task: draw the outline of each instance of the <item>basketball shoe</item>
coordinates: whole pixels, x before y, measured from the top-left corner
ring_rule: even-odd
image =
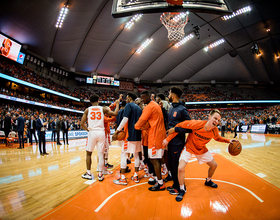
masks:
[[[164,191],[165,190],[165,186],[163,183],[162,185],[158,183],[148,189],[151,191]]]
[[[113,179],[113,183],[117,184],[118,185],[127,185],[128,184],[126,179],[120,179],[122,178],[114,180]]]
[[[135,183],[139,183],[140,182],[138,176],[132,176],[131,178]]]
[[[99,181],[103,181],[104,180],[104,176],[103,173],[100,177],[98,174],[98,179]]]
[[[213,188],[217,188],[218,186],[216,183],[212,182],[212,180],[207,181],[207,177],[206,179],[205,184],[207,186],[209,186]]]
[[[185,190],[180,190],[178,195],[176,197],[176,201],[179,202],[183,200],[183,197],[186,192]]]
[[[87,173],[86,171],[86,173],[81,176],[81,177],[85,179],[92,180],[92,175]]]

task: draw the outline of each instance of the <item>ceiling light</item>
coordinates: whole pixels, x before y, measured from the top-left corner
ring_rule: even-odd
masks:
[[[143,50],[144,49],[154,40],[151,38],[147,39],[137,50],[136,53],[140,54]]]
[[[60,13],[58,17],[57,22],[55,26],[57,28],[61,28],[64,20],[68,11],[68,6],[65,6],[61,8]]]
[[[177,48],[184,44],[188,41],[194,37],[194,35],[193,34],[189,34],[189,35],[185,37],[174,45],[176,48]]]
[[[142,16],[144,14],[138,14],[134,15],[130,20],[130,21],[127,22],[125,26],[125,28],[129,29],[134,25],[134,21],[138,21]]]
[[[221,39],[205,47],[204,49],[207,53],[208,50],[213,48],[225,42],[225,40],[223,39]]]
[[[222,20],[227,20],[239,15],[246,13],[251,11],[251,7],[249,6],[242,8],[238,10],[235,12],[234,12],[230,15],[226,15],[222,17],[221,16]]]

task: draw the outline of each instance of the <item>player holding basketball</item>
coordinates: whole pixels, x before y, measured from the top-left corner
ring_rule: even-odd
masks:
[[[208,177],[206,178],[205,185],[214,188],[219,187],[211,179],[217,167],[217,163],[211,154],[206,147],[206,145],[212,138],[217,141],[221,142],[230,143],[236,142],[239,140],[231,139],[227,139],[220,136],[217,126],[221,119],[221,114],[219,110],[213,109],[210,113],[208,117],[208,121],[198,120],[187,120],[178,124],[174,127],[169,129],[168,132],[169,136],[163,141],[163,145],[167,145],[169,141],[173,139],[177,134],[176,132],[181,128],[190,129],[193,131],[189,134],[184,148],[181,154],[179,161],[178,174],[178,178],[180,186],[180,191],[176,198],[178,202],[182,201],[184,195],[186,191],[185,185],[185,168],[193,153],[195,155],[199,163],[199,164],[206,163],[209,167],[208,173]]]
[[[135,93],[129,92],[126,98],[126,103],[123,113],[123,118],[118,127],[112,138],[112,140],[116,140],[118,132],[120,132],[127,123],[128,125],[128,139],[123,142],[121,156],[121,166],[120,179],[119,179],[112,181],[116,184],[123,185],[127,185],[127,181],[125,177],[125,173],[127,165],[127,154],[129,153],[133,153],[135,160],[135,172],[133,177],[132,175],[132,180],[137,183],[139,183],[138,173],[139,169],[140,160],[139,157],[139,153],[141,150],[141,131],[136,130],[134,127],[135,124],[138,120],[142,113],[142,112],[141,108],[137,105],[134,102],[137,97]]]
[[[158,180],[150,181],[148,183],[155,186],[149,188],[150,191],[160,191],[165,190],[165,185],[164,185],[161,173],[161,159],[163,155],[164,151],[164,147],[162,146],[162,142],[166,137],[166,133],[162,111],[160,106],[156,102],[152,101],[151,102],[150,91],[145,91],[141,93],[141,98],[146,106],[143,110],[142,114],[138,121],[135,125],[135,129],[140,130],[143,125],[148,121],[150,125],[148,132],[148,154],[154,167],[155,173]]]
[[[105,107],[98,106],[99,96],[95,94],[90,97],[90,101],[92,106],[86,109],[83,115],[81,122],[81,127],[85,129],[85,130],[89,132],[87,141],[86,152],[86,162],[87,172],[81,176],[85,179],[92,179],[91,170],[91,166],[92,162],[91,158],[92,152],[96,145],[98,154],[98,164],[97,168],[98,174],[98,180],[101,181],[105,178],[102,172],[104,167],[104,159],[105,137],[104,114],[111,116],[117,116],[119,108],[119,100],[116,100],[116,107],[114,112],[109,110],[109,108]],[[86,125],[86,120],[87,122],[88,125]]]

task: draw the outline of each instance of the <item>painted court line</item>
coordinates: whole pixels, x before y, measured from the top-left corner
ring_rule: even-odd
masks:
[[[110,200],[110,199],[119,193],[123,191],[131,188],[134,187],[145,184],[147,184],[147,182],[143,182],[145,183],[138,183],[137,185],[133,185],[120,190],[114,193],[106,199],[105,199],[101,205],[94,211],[97,212]]]
[[[266,176],[266,175],[262,173],[255,174],[261,178],[267,177]]]
[[[248,192],[258,200],[262,203],[264,201],[260,198],[254,193],[250,190],[245,187],[242,186],[237,184],[225,181],[214,179],[212,180],[215,181],[225,183],[236,186],[245,190]],[[201,180],[205,181],[205,178],[184,178],[186,179]]]
[[[110,199],[119,193],[124,191],[125,190],[130,189],[130,188],[145,184],[147,184],[147,182],[143,182],[145,183],[142,183],[127,187],[116,192],[111,195],[101,203],[101,204],[96,210],[95,208],[95,212],[98,212]],[[213,179],[215,181],[225,183],[236,186],[245,190],[248,192],[258,200],[262,203],[264,201],[260,198],[254,193],[250,190],[240,185],[233,183],[225,181]],[[184,179],[191,180],[201,180],[205,181],[205,178],[186,178]]]
[[[97,181],[95,180],[88,180],[83,183],[85,184],[90,185],[94,183],[95,182]]]

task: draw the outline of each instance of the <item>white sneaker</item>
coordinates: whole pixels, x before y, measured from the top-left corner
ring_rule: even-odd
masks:
[[[86,173],[81,176],[81,177],[85,179],[92,180],[92,175],[87,173],[86,171]]]
[[[104,175],[109,175],[113,174],[113,171],[105,170],[103,172]]]
[[[127,185],[127,181],[125,178],[124,180],[120,179],[115,179],[117,180],[113,180],[113,183],[120,185]]]
[[[144,178],[148,178],[153,176],[150,174],[146,174],[145,173]]]
[[[99,176],[98,174],[98,179],[99,181],[103,181],[104,179],[104,175],[102,173],[102,176]]]

